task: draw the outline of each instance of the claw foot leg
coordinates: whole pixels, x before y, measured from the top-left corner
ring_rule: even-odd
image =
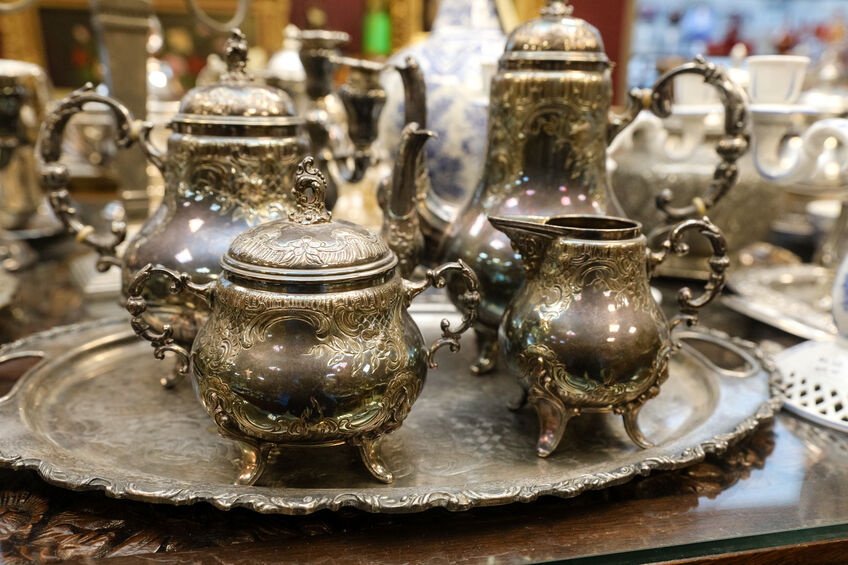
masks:
[[[380,481],[384,483],[393,483],[393,475],[384,463],[380,454],[377,444],[378,438],[358,438],[356,442],[352,442],[357,448],[363,462],[371,474]]]
[[[471,372],[476,375],[482,375],[490,372],[496,367],[498,350],[498,343],[497,332],[477,325],[475,332],[477,339],[477,344],[478,354],[477,359],[471,367]]]
[[[241,466],[238,477],[234,484],[250,486],[254,485],[266,467],[267,457],[271,449],[271,445],[263,443],[252,444],[241,441],[238,443],[241,450]]]
[[[642,405],[639,405],[634,408],[626,410],[622,414],[625,430],[632,441],[638,446],[644,449],[654,447],[653,443],[647,439],[639,427],[638,420],[638,415]]]
[[[537,446],[537,455],[541,457],[547,457],[556,449],[561,440],[569,420],[580,413],[578,409],[567,409],[558,398],[548,391],[539,387],[533,387],[529,394],[529,400],[537,412],[540,430]]]

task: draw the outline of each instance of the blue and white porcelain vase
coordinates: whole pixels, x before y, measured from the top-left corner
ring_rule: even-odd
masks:
[[[439,137],[428,142],[427,151],[431,184],[434,197],[430,208],[446,222],[473,193],[480,178],[484,161],[490,79],[498,59],[503,52],[506,37],[501,26],[494,0],[442,0],[431,32],[426,40],[407,47],[394,54],[389,62],[401,66],[407,56],[415,57],[423,72],[427,88],[427,128],[436,131]],[[387,72],[382,79],[388,95],[380,126],[380,140],[384,147],[397,148],[404,120],[404,88],[396,72]]]

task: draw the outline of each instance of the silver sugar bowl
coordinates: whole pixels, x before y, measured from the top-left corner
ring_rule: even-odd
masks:
[[[237,441],[244,454],[237,484],[253,484],[262,473],[269,451],[275,446],[348,444],[357,447],[367,469],[380,481],[391,482],[394,477],[381,460],[378,440],[401,425],[420,392],[428,369],[435,367],[434,353],[445,344],[457,351],[461,334],[473,325],[479,300],[476,275],[462,262],[446,264],[428,272],[422,283],[401,279],[397,258],[380,236],[359,225],[332,218],[324,203],[325,180],[309,156],[299,165],[293,191],[298,205],[288,218],[255,227],[237,237],[221,260],[223,271],[214,282],[197,281],[189,274],[147,264],[129,283],[127,307],[136,333],[152,342],[158,359],[168,350],[180,357],[179,371],[192,376],[200,400],[217,425],[221,435]],[[145,287],[156,276],[171,280],[171,291],[208,305],[212,314],[199,332],[190,352],[175,342],[171,326],[159,331],[146,321]],[[442,324],[443,335],[429,349],[407,309],[412,299],[429,287],[444,287],[449,274],[459,276],[468,288],[461,301],[462,325],[454,330],[446,319]]]

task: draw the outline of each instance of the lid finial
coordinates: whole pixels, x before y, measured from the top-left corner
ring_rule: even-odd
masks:
[[[238,28],[234,28],[231,33],[226,43],[225,54],[228,69],[227,76],[229,78],[243,77],[246,73],[246,68],[248,52],[248,46],[245,34]]]
[[[314,157],[308,156],[301,161],[297,168],[293,190],[296,203],[296,209],[288,215],[290,221],[306,225],[330,222],[332,215],[326,208],[325,203],[326,180],[321,171],[314,167]]]
[[[541,15],[544,17],[570,17],[573,12],[573,6],[569,5],[567,1],[559,0],[547,0],[547,5],[541,9]]]

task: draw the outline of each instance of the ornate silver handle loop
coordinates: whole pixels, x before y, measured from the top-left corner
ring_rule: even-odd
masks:
[[[98,270],[106,271],[113,265],[121,265],[117,255],[117,247],[126,239],[126,225],[122,222],[112,222],[111,235],[97,234],[92,226],[84,223],[72,201],[68,189],[70,182],[70,174],[66,166],[59,163],[62,152],[62,142],[66,126],[74,115],[83,111],[85,104],[92,102],[108,105],[116,120],[116,143],[119,148],[127,148],[140,140],[145,147],[151,125],[134,119],[128,109],[114,99],[96,93],[89,83],[64,98],[45,119],[39,135],[38,152],[44,163],[41,169],[41,181],[48,193],[50,203],[57,216],[78,241],[91,247],[100,255],[97,265]]]
[[[240,26],[249,11],[250,4],[250,0],[239,0],[237,6],[236,11],[232,18],[225,22],[221,22],[211,17],[198,5],[196,0],[186,0],[186,4],[188,9],[197,22],[211,30],[218,33],[223,34],[229,33],[232,28]]]
[[[708,218],[686,220],[676,225],[658,252],[649,252],[649,273],[667,258],[670,251],[678,255],[685,255],[689,250],[688,244],[684,241],[684,237],[687,232],[696,231],[707,238],[712,247],[713,255],[709,258],[710,275],[705,287],[704,293],[694,299],[691,289],[684,287],[678,292],[678,304],[680,313],[671,323],[672,330],[683,321],[690,327],[696,325],[698,320],[698,311],[717,297],[721,292],[725,284],[726,272],[730,262],[727,252],[727,243],[725,238],[718,227],[713,224]]]
[[[428,364],[430,368],[437,368],[438,364],[434,361],[435,354],[442,346],[450,346],[452,353],[460,350],[460,335],[472,327],[477,317],[477,310],[480,302],[479,283],[476,275],[470,267],[462,260],[458,261],[444,264],[434,269],[428,270],[424,281],[415,283],[404,280],[404,284],[407,297],[407,306],[418,295],[429,287],[444,288],[447,284],[446,274],[450,272],[456,272],[462,277],[462,281],[466,287],[466,292],[459,296],[460,308],[463,315],[461,325],[455,331],[451,327],[450,321],[443,318],[440,325],[442,332],[441,337],[435,341],[428,351]]]
[[[674,78],[683,74],[697,74],[703,76],[704,82],[716,88],[725,110],[725,134],[718,143],[716,150],[721,160],[717,166],[707,194],[702,197],[695,197],[690,205],[682,207],[674,207],[670,204],[673,198],[672,190],[666,188],[657,196],[656,205],[670,220],[679,220],[695,216],[702,216],[726,194],[736,183],[738,176],[737,160],[748,151],[750,139],[747,131],[748,121],[748,112],[743,91],[718,67],[699,55],[694,61],[680,66],[670,71],[660,78],[654,86],[651,98],[651,111],[662,119],[671,116],[672,101],[669,88]]]
[[[190,359],[189,352],[183,347],[177,344],[173,337],[173,328],[168,324],[164,324],[162,332],[157,332],[144,318],[148,305],[142,293],[152,276],[163,276],[171,280],[169,288],[170,293],[175,294],[186,291],[203,299],[207,304],[211,304],[211,294],[214,281],[201,286],[193,283],[187,273],[181,273],[159,266],[148,264],[134,275],[128,286],[128,296],[125,306],[126,310],[132,315],[131,324],[134,331],[138,336],[151,342],[154,349],[154,357],[162,361],[166,352],[172,352],[178,356],[177,374],[161,379],[161,384],[167,388],[175,386],[188,372],[190,365]]]

